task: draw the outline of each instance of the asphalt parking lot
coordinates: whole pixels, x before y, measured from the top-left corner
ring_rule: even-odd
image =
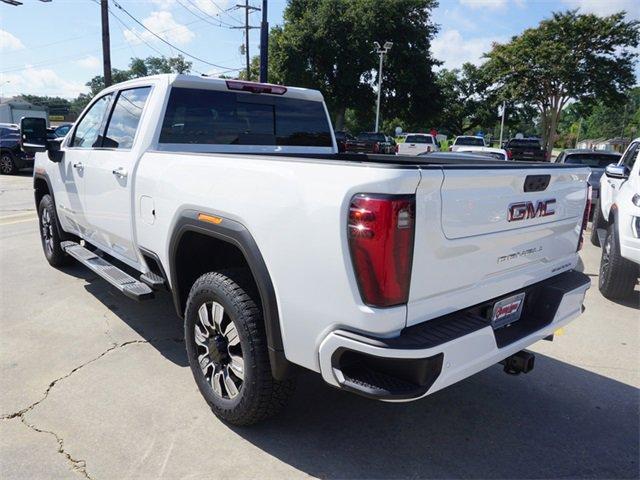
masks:
[[[0,178],[0,415],[0,478],[5,479],[73,478],[295,478],[308,476],[326,478],[635,478],[639,477],[640,291],[627,301],[616,303],[604,299],[597,290],[599,251],[587,242],[583,252],[584,270],[595,282],[586,299],[586,312],[552,342],[540,342],[531,349],[537,353],[536,368],[530,375],[506,376],[499,365],[418,402],[406,404],[378,403],[329,388],[315,374],[302,377],[288,410],[276,418],[253,428],[228,427],[212,415],[198,392],[186,362],[181,327],[167,293],[150,302],[136,303],[122,296],[80,265],[58,270],[48,267],[41,250],[29,174]]]

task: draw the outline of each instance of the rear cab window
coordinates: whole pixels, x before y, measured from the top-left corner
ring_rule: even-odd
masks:
[[[459,146],[485,146],[484,140],[482,138],[472,137],[458,137],[455,141],[454,145]]]
[[[433,137],[430,135],[408,135],[406,138],[405,142],[408,143],[431,144],[434,144]]]
[[[159,138],[159,144],[180,144],[258,146],[290,146],[333,147],[331,128],[322,102],[281,96],[177,87],[172,87]]]
[[[617,163],[621,156],[615,155],[593,153],[581,153],[579,154],[568,154],[564,159],[564,163],[567,164],[584,165],[593,168],[603,168],[612,163]]]
[[[508,147],[514,147],[540,149],[542,148],[539,140],[533,139],[514,139],[509,141]]]

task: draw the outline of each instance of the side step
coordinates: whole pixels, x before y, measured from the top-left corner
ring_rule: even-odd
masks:
[[[93,271],[116,288],[122,293],[128,297],[138,301],[153,298],[153,292],[151,288],[145,284],[137,280],[118,268],[84,247],[73,241],[66,241],[61,243],[61,247],[64,252],[73,257]]]
[[[147,285],[155,290],[165,287],[165,280],[163,277],[152,272],[147,272],[140,275],[140,281]]]

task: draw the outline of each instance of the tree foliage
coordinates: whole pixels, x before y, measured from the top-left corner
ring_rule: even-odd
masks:
[[[394,42],[393,47],[385,58],[383,84],[382,117],[403,117],[410,123],[428,122],[437,108],[437,91],[432,67],[437,63],[430,54],[430,43],[437,30],[431,19],[431,10],[437,6],[437,0],[290,0],[285,9],[283,26],[272,29],[270,45],[270,81],[318,89],[323,93],[337,128],[342,128],[347,107],[358,112],[369,112],[374,104],[379,57],[374,51],[373,42]]]
[[[588,14],[579,14],[574,10],[561,13],[554,13],[550,19],[544,20],[535,28],[528,29],[505,44],[496,44],[488,54],[487,70],[498,89],[499,94],[507,98],[534,105],[538,109],[545,148],[549,151],[553,148],[560,113],[571,99],[586,102],[617,100],[625,90],[634,84],[634,63],[637,55],[634,51],[639,41],[639,22],[625,20],[624,12],[605,17]]]

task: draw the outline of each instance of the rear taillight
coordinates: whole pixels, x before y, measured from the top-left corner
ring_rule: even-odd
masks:
[[[395,147],[395,153],[397,154],[399,151],[399,144],[396,144]]]
[[[380,145],[377,141],[375,144],[374,142],[373,151],[375,153],[379,153],[380,149]]]
[[[507,158],[510,160],[512,160],[513,156],[513,154],[511,150],[509,149],[505,151],[507,152]]]
[[[357,282],[362,299],[365,304],[376,307],[386,307],[406,303],[408,300],[413,251],[415,224],[415,195],[397,195],[357,194],[351,201],[348,219],[348,237],[350,252]]]
[[[592,193],[592,187],[588,184],[587,191],[587,197],[584,210],[579,240],[578,246],[576,251],[581,250],[584,242],[584,232],[586,231],[590,214],[591,207]]]

